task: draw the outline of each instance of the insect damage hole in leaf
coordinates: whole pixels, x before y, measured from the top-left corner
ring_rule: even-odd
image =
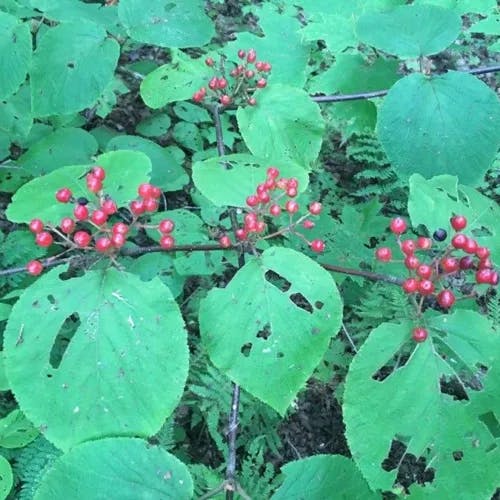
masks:
[[[309,301],[300,293],[294,293],[290,295],[290,299],[297,307],[302,309],[306,311],[311,314],[313,313],[313,308]]]
[[[271,335],[271,328],[269,323],[266,323],[266,324],[263,328],[258,331],[256,337],[258,338],[262,338],[263,340],[267,340]]]
[[[404,354],[400,352],[392,357],[381,367],[373,374],[371,378],[375,381],[382,382],[398,370],[404,367],[410,358],[409,354]]]
[[[443,376],[440,379],[440,387],[441,393],[446,394],[452,396],[454,400],[462,401],[463,400],[469,400],[464,386],[462,381],[456,376],[449,377]]]
[[[63,357],[74,335],[81,324],[79,316],[77,313],[73,313],[65,319],[60,328],[52,346],[49,358],[49,363],[53,369],[58,369],[61,363]]]
[[[244,357],[249,357],[251,350],[253,346],[252,343],[247,343],[243,345],[242,346],[240,350]]]
[[[479,420],[484,423],[488,430],[495,439],[500,438],[500,423],[497,418],[495,414],[491,411],[479,416]]]
[[[291,283],[285,278],[274,271],[268,270],[264,276],[267,281],[271,284],[276,287],[283,292],[287,292],[291,287]]]

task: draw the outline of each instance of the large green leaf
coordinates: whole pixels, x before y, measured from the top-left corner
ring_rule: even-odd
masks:
[[[414,5],[430,4],[454,10],[461,15],[469,13],[480,13],[485,14],[492,10],[497,4],[496,0],[414,0]]]
[[[73,208],[71,204],[60,204],[55,199],[55,193],[62,187],[69,187],[76,197],[84,196],[93,199],[86,187],[85,173],[89,170],[90,165],[73,165],[58,169],[44,176],[37,178],[22,186],[15,194],[6,212],[8,219],[14,222],[29,222],[35,215],[43,220],[57,225],[61,218],[65,216],[71,216]],[[104,184],[105,192],[111,196],[118,206],[126,205],[129,201],[137,197],[137,187],[140,183],[148,182],[151,169],[151,163],[148,157],[143,153],[134,151],[116,151],[103,154],[98,157],[96,163],[106,168],[106,178]]]
[[[182,166],[182,162],[185,156],[182,150],[174,146],[165,148],[150,140],[138,136],[124,135],[114,137],[109,141],[106,147],[106,151],[127,150],[140,151],[147,155],[151,161],[152,167],[151,178],[151,182],[160,187],[165,191],[174,191],[179,190],[189,182],[189,178]]]
[[[146,105],[154,109],[160,108],[171,102],[182,100],[190,99],[195,91],[196,91],[202,86],[207,84],[208,80],[213,73],[213,69],[207,67],[202,58],[194,59],[179,51],[172,51],[172,62],[161,66],[148,74],[141,84],[140,90],[141,96]]]
[[[113,74],[119,55],[119,46],[116,40],[107,37],[106,31],[100,26],[88,21],[81,20],[62,24],[50,29],[42,36],[34,53],[30,77],[34,115],[39,117],[57,114],[69,114],[93,105],[113,78]]]
[[[193,167],[193,181],[200,192],[216,206],[246,206],[246,198],[255,192],[256,186],[266,180],[266,170],[268,166],[265,162],[247,154],[235,154],[222,157],[216,157],[196,162]],[[307,188],[308,182],[308,172],[301,167],[290,162],[276,162],[272,164],[280,169],[280,176],[297,178],[301,192]]]
[[[318,105],[312,101],[306,92],[300,89],[284,85],[276,84],[256,93],[258,105],[254,107],[239,107],[237,113],[237,118],[240,131],[248,148],[256,156],[271,161],[286,158],[307,168],[318,156],[320,149],[325,125]]]
[[[31,113],[31,100],[29,87],[23,84],[17,93],[4,100],[0,101],[0,138],[5,136],[8,142],[20,142],[26,138],[32,126],[33,120]]]
[[[459,35],[461,28],[461,17],[453,11],[432,5],[404,5],[387,12],[373,12],[364,14],[358,21],[356,29],[359,37],[363,42],[391,54],[404,58],[414,58],[437,53],[449,46]]]
[[[200,46],[208,43],[215,32],[213,24],[205,13],[205,3],[201,0],[177,0],[172,1],[162,0],[150,0],[145,3],[141,0],[121,0],[118,8],[119,18],[130,36],[137,41],[164,47],[175,47],[179,48]]]
[[[96,152],[98,148],[97,142],[91,134],[79,128],[61,128],[47,135],[32,145],[16,162],[28,171],[34,176],[39,175],[44,175],[62,166],[74,164],[90,163],[91,159]]]
[[[6,499],[8,496],[13,485],[13,474],[12,469],[9,462],[0,454],[0,499]]]
[[[159,499],[184,500],[191,499],[193,494],[193,482],[187,467],[178,459],[160,447],[151,445],[144,440],[127,438],[109,438],[81,444],[60,457],[42,479],[34,498],[38,500],[67,500],[71,498],[81,500],[155,500]]]
[[[493,439],[479,418],[478,409],[472,401],[456,400],[440,383],[452,380],[471,399],[473,392],[471,386],[484,375],[480,367],[491,368],[498,360],[500,349],[500,337],[485,317],[468,310],[457,310],[453,315],[427,316],[426,325],[429,331],[429,338],[418,345],[411,340],[412,323],[395,324],[385,323],[374,329],[350,365],[344,393],[344,415],[347,437],[353,458],[372,489],[391,489],[402,461],[390,472],[381,466],[388,455],[393,440],[399,440],[406,448],[406,453],[421,457],[436,470],[436,478],[440,477],[440,465],[454,462],[454,453],[463,452],[463,461],[467,462],[470,456],[481,455],[484,469],[497,468],[495,464],[488,461],[488,455]],[[459,468],[455,468],[457,480],[461,485],[460,491],[467,491],[466,480],[459,479]],[[398,354],[405,345],[407,353],[399,359]],[[493,494],[494,486],[490,483],[486,486]],[[477,444],[471,436],[478,436]],[[464,498],[478,498],[467,494]]]
[[[461,214],[467,216],[468,226],[463,232],[469,236],[474,237],[480,245],[490,248],[492,261],[500,262],[500,239],[499,232],[500,208],[494,200],[483,195],[473,188],[458,184],[457,177],[444,175],[427,180],[415,173],[409,180],[410,193],[408,201],[408,209],[413,227],[421,225],[426,226],[431,234],[438,228],[443,228],[447,230],[449,235],[453,234],[449,218],[454,214]]]
[[[35,439],[39,434],[38,429],[35,429],[32,424],[20,410],[16,409],[9,413],[7,416],[0,420],[0,446],[4,448],[21,448],[25,446]]]
[[[330,275],[312,260],[302,254],[289,249],[272,247],[242,267],[224,289],[213,289],[201,303],[199,316],[202,339],[215,366],[253,395],[283,414],[322,358],[332,336],[336,335],[342,318],[342,303],[334,281]]]
[[[0,38],[0,68],[2,68],[0,75],[0,99],[2,100],[15,92],[24,81],[31,61],[32,41],[28,23],[22,23],[15,17],[0,11],[0,31],[2,35]]]
[[[14,306],[4,334],[5,370],[12,389],[21,408],[34,424],[44,430],[45,437],[64,450],[84,441],[110,435],[134,435],[149,436],[155,433],[174,409],[182,394],[188,367],[187,339],[181,314],[169,290],[157,279],[145,283],[136,276],[111,268],[101,271],[87,271],[83,277],[62,280],[60,267],[44,275],[26,290]]]
[[[366,482],[352,460],[340,455],[317,455],[288,463],[280,468],[286,479],[276,493],[272,496],[272,500],[324,500],[328,498],[345,499],[374,499],[380,497],[371,491]]]
[[[396,168],[406,174],[419,173],[427,177],[447,173],[458,176],[462,183],[477,182],[491,165],[500,144],[500,103],[496,94],[482,82],[470,74],[451,71],[443,75],[428,77],[419,73],[408,76],[398,81],[390,90],[379,111],[377,129],[379,138],[390,160]]]

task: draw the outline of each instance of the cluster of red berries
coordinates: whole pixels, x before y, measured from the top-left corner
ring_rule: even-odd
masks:
[[[242,61],[229,72],[230,80],[225,77],[225,69],[222,63],[219,69],[221,74],[216,75],[211,78],[208,83],[208,88],[202,87],[194,93],[193,100],[198,103],[203,101],[208,96],[217,100],[224,106],[246,104],[251,106],[255,106],[257,102],[253,94],[256,89],[263,88],[267,86],[267,80],[265,76],[270,72],[272,68],[270,63],[262,61],[258,61],[256,52],[253,48],[247,51],[240,49],[238,52],[238,58]],[[215,62],[213,58],[209,57],[205,60],[205,64],[210,67],[215,67]]]
[[[257,185],[256,192],[245,199],[248,210],[244,217],[244,224],[236,230],[235,235],[239,241],[254,241],[260,238],[266,238],[287,232],[293,233],[305,240],[313,252],[322,253],[325,248],[324,240],[318,239],[309,241],[301,234],[294,231],[300,223],[304,229],[310,229],[314,227],[314,222],[307,217],[311,215],[320,215],[322,208],[322,204],[316,201],[309,204],[308,213],[294,221],[293,218],[300,208],[298,202],[294,199],[298,193],[298,179],[281,177],[278,169],[270,166],[267,170],[267,176],[265,182]],[[264,217],[268,216],[277,217],[284,212],[288,213],[290,217],[289,224],[272,235],[262,236],[267,228]],[[221,246],[228,249],[232,244],[229,236],[225,235],[218,240]]]
[[[490,259],[490,248],[480,246],[474,238],[467,236],[462,232],[467,226],[467,218],[462,215],[455,215],[450,220],[451,226],[455,232],[447,246],[436,250],[432,249],[434,240],[438,242],[443,242],[449,237],[445,229],[439,229],[434,232],[433,239],[421,236],[415,239],[401,239],[401,235],[406,231],[407,227],[405,220],[399,217],[393,219],[390,224],[391,232],[396,235],[399,247],[404,257],[403,263],[411,275],[403,281],[402,288],[406,294],[418,294],[421,298],[432,297],[436,300],[440,307],[447,310],[451,308],[457,299],[450,285],[450,278],[459,274],[465,279],[469,270],[475,273],[474,284],[488,284],[495,287],[499,282],[499,276]],[[379,261],[388,262],[392,260],[392,253],[389,247],[381,247],[376,250],[376,257]],[[413,330],[414,341],[421,342],[427,338],[427,330],[422,327],[418,327]],[[417,256],[419,252],[424,255]]]
[[[58,202],[65,204],[73,203],[72,216],[63,217],[57,227],[45,222],[38,218],[32,219],[29,224],[29,228],[35,235],[35,243],[42,247],[50,247],[54,242],[54,234],[58,244],[69,249],[94,249],[98,252],[113,256],[126,242],[126,238],[131,228],[138,225],[138,218],[143,214],[157,212],[159,205],[159,199],[162,194],[161,189],[148,183],[140,184],[138,188],[138,199],[131,201],[129,207],[132,217],[131,222],[127,224],[117,216],[118,208],[116,204],[103,190],[103,184],[106,174],[104,168],[95,165],[86,176],[86,184],[89,192],[95,194],[93,202],[85,197],[75,198],[71,190],[67,187],[63,187],[56,192],[55,197]],[[156,226],[160,233],[159,243],[162,248],[169,249],[175,245],[175,241],[171,234],[175,226],[174,222],[169,219],[164,219]],[[26,267],[28,273],[37,276],[43,271],[43,264],[37,260],[31,260]]]

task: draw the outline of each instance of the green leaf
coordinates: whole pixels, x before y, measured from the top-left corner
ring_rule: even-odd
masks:
[[[394,167],[406,174],[419,173],[426,177],[447,173],[458,176],[461,182],[468,183],[477,182],[491,165],[500,144],[500,103],[495,93],[482,82],[470,74],[451,71],[443,75],[428,77],[421,74],[413,74],[400,80],[392,87],[379,110],[377,129],[379,139]]]
[[[165,135],[170,127],[171,123],[171,119],[167,113],[164,112],[160,113],[154,114],[142,120],[136,127],[136,132],[146,137],[159,137]]]
[[[0,446],[4,448],[22,448],[34,440],[39,434],[39,432],[20,410],[17,409],[12,411],[4,418],[0,420]]]
[[[212,122],[212,119],[207,110],[201,107],[190,102],[178,102],[173,106],[173,110],[177,116],[182,120],[187,122],[194,123]]]
[[[73,206],[69,204],[63,204],[55,202],[55,194],[57,190],[64,186],[71,189],[75,197],[89,197],[90,195],[86,187],[85,175],[91,165],[75,165],[60,168],[44,176],[34,179],[20,188],[15,194],[6,212],[7,217],[14,222],[29,222],[35,214],[44,221],[57,225],[62,217],[72,216]],[[137,198],[137,184],[150,181],[148,175],[151,170],[151,163],[148,157],[143,153],[134,151],[115,151],[100,155],[97,159],[97,163],[106,169],[105,190],[119,206],[125,205],[131,200]]]
[[[79,128],[61,128],[45,136],[30,147],[16,162],[30,172],[33,176],[46,174],[65,165],[90,163],[93,156],[97,151],[98,147],[97,142],[91,134]]]
[[[471,26],[469,30],[472,33],[482,33],[486,35],[495,36],[500,36],[500,15],[496,15],[496,16],[492,14],[485,19],[479,21]]]
[[[478,436],[477,448],[483,456],[485,468],[487,461],[486,454],[493,441],[477,416],[473,416],[473,403],[457,399],[444,392],[440,383],[452,379],[470,398],[472,393],[471,385],[477,377],[484,375],[479,365],[490,368],[497,360],[500,349],[500,337],[485,317],[468,310],[458,310],[453,314],[430,317],[423,320],[429,332],[429,338],[418,345],[411,340],[411,329],[415,326],[410,321],[399,324],[385,323],[374,329],[351,363],[344,392],[344,417],[348,442],[354,460],[372,489],[391,489],[398,469],[388,471],[381,467],[388,454],[393,440],[399,440],[406,448],[406,453],[421,457],[436,470],[436,478],[439,478],[441,462],[454,461],[453,452],[463,451],[466,457],[472,448],[470,436]]]
[[[112,268],[102,271],[87,271],[83,277],[60,280],[61,268],[56,268],[40,278],[26,290],[14,306],[4,334],[5,369],[13,391],[21,408],[35,425],[43,427],[45,437],[64,450],[86,440],[99,438],[110,434],[150,436],[158,430],[180,400],[187,374],[188,356],[186,333],[179,309],[169,290],[157,279],[147,282],[141,281],[138,277]]]
[[[201,0],[184,0],[180,1],[150,0],[145,4],[142,0],[121,0],[118,7],[119,18],[130,36],[137,41],[162,47],[175,47],[179,48],[194,47],[207,44],[215,33],[213,24],[205,13],[205,3]]]
[[[471,13],[480,13],[485,14],[493,9],[497,4],[495,0],[414,0],[414,4],[417,5],[430,4],[449,9],[453,9],[460,15]]]
[[[426,225],[431,235],[437,228],[444,228],[449,235],[453,234],[450,222],[450,218],[452,214],[466,215],[468,222],[468,226],[463,232],[477,240],[480,245],[490,248],[492,261],[496,262],[500,261],[500,240],[498,226],[500,218],[500,208],[495,201],[483,195],[473,188],[458,184],[456,177],[448,176],[438,176],[428,180],[415,173],[409,180],[410,193],[408,201],[408,209],[413,226]]]
[[[272,500],[323,500],[327,498],[332,498],[332,493],[335,492],[335,498],[342,499],[375,499],[380,497],[371,491],[352,460],[340,455],[316,455],[288,463],[280,468],[286,479],[278,490],[272,497]]]
[[[108,38],[105,29],[89,21],[80,20],[76,22],[62,23],[50,29],[42,36],[34,53],[30,77],[34,115],[40,117],[56,114],[69,114],[93,105],[113,78],[113,74],[119,55],[119,45],[114,39]]]
[[[318,156],[321,146],[324,129],[324,122],[318,105],[312,101],[307,93],[300,89],[279,84],[272,85],[255,94],[258,104],[254,107],[239,107],[237,111],[237,119],[241,134],[247,146],[254,155],[269,161],[286,158],[307,168]]]
[[[257,184],[264,182],[266,178],[266,170],[269,165],[264,161],[247,154],[235,154],[222,157],[216,157],[193,163],[193,182],[200,192],[216,206],[246,206],[246,198],[255,191]],[[304,191],[308,184],[308,172],[298,165],[289,162],[273,163],[280,171],[280,175],[287,178],[294,177],[298,179],[300,191]]]
[[[0,497],[2,500],[8,497],[13,485],[13,474],[12,469],[8,460],[0,454]]]
[[[462,25],[460,16],[452,11],[432,5],[404,5],[387,12],[373,12],[364,14],[358,21],[356,29],[359,37],[363,42],[391,54],[404,58],[415,58],[438,53],[445,49],[458,37]]]
[[[10,390],[10,385],[5,374],[4,361],[3,351],[0,351],[0,391],[5,391]],[[6,307],[11,307],[0,303],[0,312],[1,314],[3,308]],[[2,322],[4,319],[8,319],[3,317]],[[0,317],[2,317],[1,315],[0,313]]]
[[[182,166],[185,154],[180,149],[174,146],[163,148],[156,143],[138,136],[125,135],[117,136],[110,140],[106,147],[106,151],[126,150],[139,151],[147,155],[152,163],[151,182],[156,185],[167,191],[174,191],[179,190],[189,182],[189,178]]]
[[[24,81],[31,61],[32,41],[28,23],[22,23],[15,17],[6,13],[0,12],[0,32],[3,34],[0,38],[0,67],[2,70],[0,73],[0,100],[3,100],[17,90]]]
[[[253,395],[269,405],[283,415],[297,393],[303,386],[324,354],[332,337],[338,330],[342,316],[342,303],[334,281],[328,273],[312,260],[302,254],[289,249],[273,247],[268,249],[258,258],[253,259],[240,269],[224,289],[213,289],[201,303],[199,315],[201,337],[215,366]]]
[[[172,62],[161,66],[147,75],[141,84],[140,89],[141,96],[147,106],[154,109],[160,108],[171,102],[190,99],[192,98],[194,92],[207,83],[208,79],[213,75],[213,69],[207,67],[202,58],[198,59],[192,59],[181,51],[172,51]]]
[[[17,93],[4,100],[0,101],[0,137],[4,136],[8,142],[20,142],[26,139],[29,133],[33,123],[33,119],[31,115],[31,100],[29,87],[23,84]]]
[[[164,499],[187,500],[192,498],[193,490],[193,483],[187,467],[174,456],[157,446],[152,446],[144,440],[127,438],[107,438],[101,440],[84,443],[76,447],[58,459],[43,477],[34,498],[38,500],[66,500],[71,497],[80,500],[94,500],[98,498],[129,500],[136,499],[152,500],[160,498]]]
[[[178,121],[174,126],[172,132],[172,136],[174,141],[180,145],[194,152],[198,151],[203,150],[203,137],[201,136],[199,127],[195,124],[188,122],[182,121]]]
[[[306,80],[306,75],[307,64],[310,52],[310,44],[305,41],[299,30],[301,26],[295,12],[288,14],[279,12],[277,8],[270,3],[265,3],[255,12],[259,17],[259,24],[265,35],[261,37],[245,32],[239,33],[236,40],[228,43],[224,49],[225,56],[231,61],[238,64],[237,53],[240,48],[252,48],[256,51],[258,60],[267,61],[272,64],[272,72],[268,80],[274,84],[284,84],[297,87],[302,87]]]

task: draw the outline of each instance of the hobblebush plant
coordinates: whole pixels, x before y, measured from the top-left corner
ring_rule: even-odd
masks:
[[[475,70],[458,64],[498,53],[497,2],[353,2],[264,2],[236,6],[230,17],[221,2],[175,1],[44,2],[12,0],[0,6],[0,232],[0,329],[3,338],[1,364],[0,494],[2,498],[220,498],[379,498],[393,496],[490,499],[499,486],[500,356],[498,282],[500,212],[495,188],[500,140],[500,106],[492,78],[485,83],[477,76],[500,70],[486,59]],[[327,445],[297,450],[286,431],[307,395],[310,380],[320,380],[325,401],[338,400],[345,426],[343,454],[331,453]],[[373,176],[378,166],[385,183],[388,165],[404,204]],[[359,191],[355,181],[373,179],[369,190]]]

